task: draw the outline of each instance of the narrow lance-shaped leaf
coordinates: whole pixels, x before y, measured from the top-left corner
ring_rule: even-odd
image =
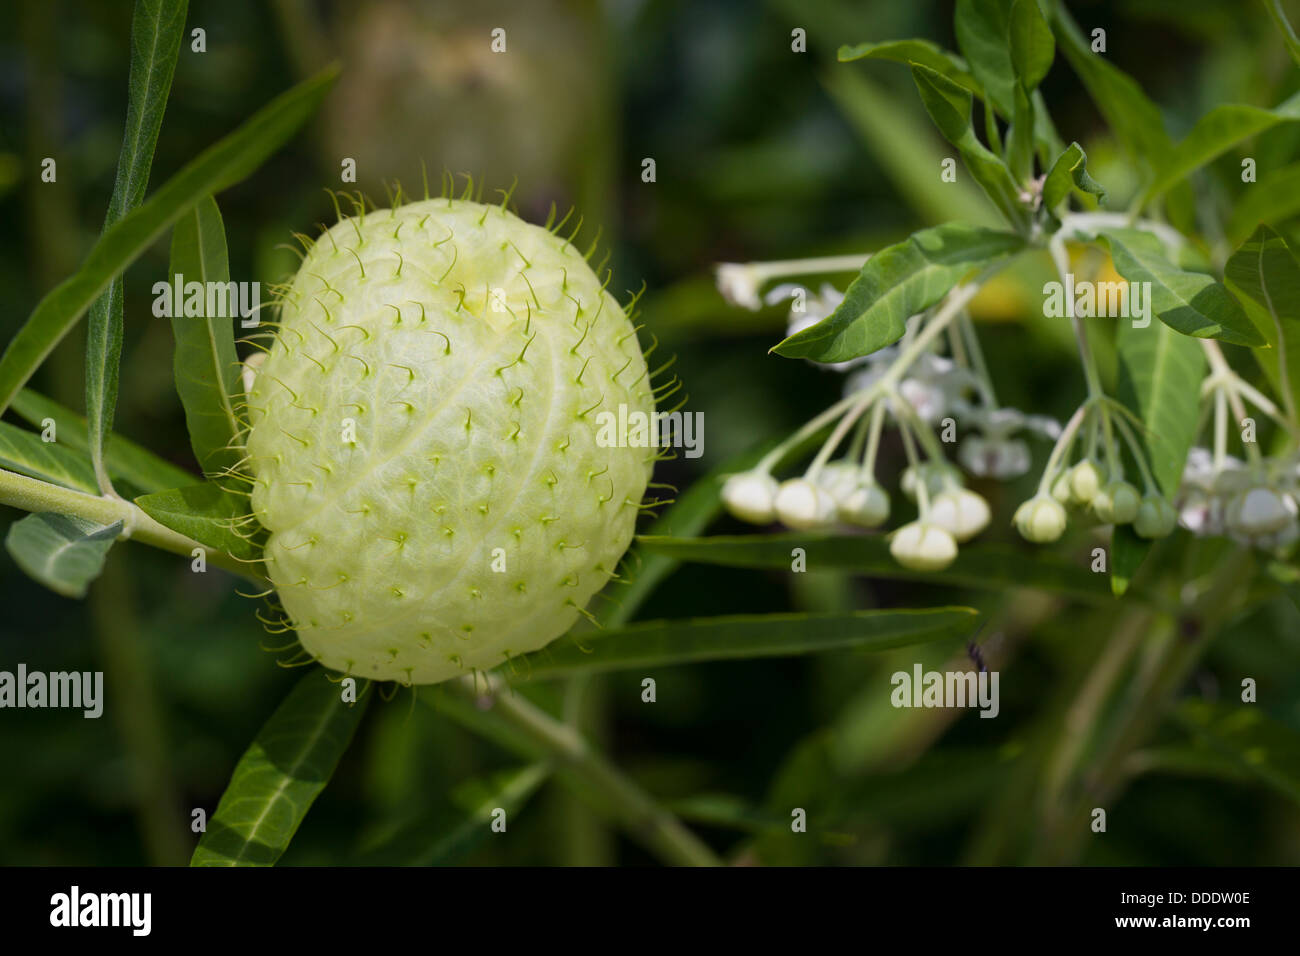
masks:
[[[988,99],[1002,116],[1010,118],[1014,111],[1014,90],[1016,78],[1012,62],[1009,40],[1012,0],[958,0],[954,16],[954,24],[958,45],[973,74],[984,88]]]
[[[1010,224],[1022,232],[1027,228],[1029,214],[1021,199],[1021,189],[1005,162],[980,142],[971,123],[972,94],[937,72],[915,63],[912,67],[913,76],[927,111],[946,139],[957,147],[964,163],[973,178]],[[1027,135],[1032,129],[1032,118],[1022,117],[1022,124]]]
[[[212,482],[207,482],[137,497],[134,502],[151,517],[163,525],[209,547],[249,562],[257,562],[261,556],[261,548],[257,541],[261,528],[251,516],[249,499]]]
[[[942,49],[930,41],[921,38],[841,46],[838,52],[838,61],[849,62],[861,59],[879,59],[908,64],[918,63],[940,73],[955,83],[964,87],[977,96],[983,97],[983,90],[961,57]]]
[[[1241,306],[1223,285],[1204,273],[1185,271],[1167,260],[1158,242],[1153,237],[1131,230],[1113,230],[1105,234],[1117,272],[1130,283],[1143,283],[1141,290],[1150,292],[1149,307],[1161,321],[1184,335],[1216,339],[1232,344],[1251,346],[1264,345],[1265,341],[1247,317]]]
[[[1235,245],[1247,239],[1260,223],[1279,224],[1300,213],[1300,161],[1261,174],[1260,180],[1234,199],[1234,203],[1226,230],[1227,238]]]
[[[1110,562],[1110,578],[1112,591],[1116,597],[1123,596],[1128,590],[1139,569],[1146,559],[1153,545],[1153,541],[1139,537],[1130,524],[1116,524],[1113,529]]]
[[[1272,110],[1241,104],[1226,104],[1215,107],[1203,116],[1157,168],[1156,177],[1144,193],[1142,203],[1146,204],[1164,193],[1187,176],[1239,143],[1281,123],[1300,121],[1300,92]]]
[[[1284,45],[1295,64],[1300,65],[1300,40],[1282,8],[1280,0],[1264,0],[1264,4],[1282,37]]]
[[[213,297],[214,314],[208,314],[209,296],[205,295],[200,314],[190,315],[188,307],[178,310],[174,302],[170,319],[175,341],[173,366],[176,387],[184,408],[191,445],[204,473],[215,474],[235,466],[243,455],[238,451],[240,427],[235,407],[240,388],[240,369],[234,341],[233,320],[236,298],[231,290],[226,238],[220,212],[213,197],[204,198],[175,224],[171,246],[169,280],[183,287],[191,282],[203,283],[205,289],[224,289],[224,306]]]
[[[1267,225],[1260,225],[1250,237],[1234,252],[1225,265],[1224,280],[1226,286],[1237,298],[1270,348],[1254,350],[1254,354],[1280,398],[1283,406],[1293,417],[1300,404],[1300,265],[1283,237]]]
[[[93,470],[88,459],[57,443],[43,441],[41,436],[0,421],[0,465],[13,471],[68,488],[92,494],[99,493]]]
[[[969,608],[956,607],[901,611],[869,611],[845,613],[744,615],[648,622],[613,630],[566,635],[543,649],[512,660],[504,673],[521,679],[566,677],[576,674],[679,665],[694,662],[788,656],[842,649],[877,650],[969,636],[976,623],[976,612]]]
[[[938,585],[1002,590],[1017,587],[1032,588],[1097,602],[1109,600],[1109,592],[1097,576],[1075,564],[989,545],[979,545],[961,549],[953,563],[943,570],[920,572],[903,567],[891,556],[887,539],[882,536],[795,534],[712,536],[698,538],[642,536],[636,542],[646,554],[668,557],[678,561],[730,567],[789,570],[791,548],[804,548],[811,567],[826,571],[849,571],[887,579],[923,581]]]
[[[1099,203],[1105,201],[1107,191],[1087,173],[1087,157],[1081,146],[1076,142],[1072,142],[1057,158],[1047,174],[1043,188],[1043,207],[1052,211],[1068,197],[1072,186],[1097,197]]]
[[[101,573],[106,555],[123,528],[121,520],[105,527],[75,517],[52,513],[36,513],[27,516],[12,524],[6,537],[5,544],[16,564],[34,580],[58,594],[73,598],[83,598],[89,585]]]
[[[872,255],[849,287],[843,301],[829,317],[779,343],[772,351],[783,356],[825,362],[841,361],[868,355],[901,339],[908,318],[938,303],[966,274],[1023,250],[1024,240],[1012,233],[953,223],[919,231],[906,240]]]
[[[148,183],[155,148],[169,93],[186,21],[187,0],[136,0],[132,22],[127,114],[116,178],[104,225],[105,231],[142,202]],[[108,288],[89,308],[86,359],[86,403],[91,457],[99,486],[107,492],[112,486],[104,460],[105,436],[111,429],[116,407],[123,333],[123,289],[120,274],[110,280]]]
[[[1200,342],[1177,333],[1164,324],[1153,323],[1143,328],[1135,327],[1130,320],[1120,319],[1117,332],[1118,375],[1117,396],[1146,426],[1139,436],[1150,461],[1154,478],[1167,498],[1172,499],[1177,492],[1186,459],[1196,433],[1199,391],[1205,368],[1205,359]]]
[[[550,767],[542,762],[516,769],[498,773],[485,780],[474,780],[458,788],[454,798],[464,806],[464,811],[449,821],[421,820],[400,830],[382,845],[364,852],[358,861],[359,866],[436,866],[454,863],[464,858],[489,836],[497,810],[504,810],[507,820],[512,820],[550,775]]]
[[[140,492],[160,491],[195,482],[195,476],[114,432],[108,436],[104,458],[110,474],[115,480],[124,481]],[[29,389],[24,389],[15,397],[12,408],[14,412],[34,427],[42,429],[52,426],[58,444],[71,450],[88,454],[89,442],[86,422],[82,416],[57,402]]]
[[[1111,64],[1106,56],[1094,53],[1089,42],[1070,15],[1063,0],[1047,0],[1049,16],[1058,46],[1087,90],[1102,116],[1134,159],[1149,166],[1158,166],[1172,147],[1159,110],[1132,78]]]
[[[263,727],[240,760],[193,855],[190,866],[271,866],[282,856],[315,799],[329,782],[361,719],[372,694],[362,692],[357,703],[344,702],[339,684],[329,680],[324,671],[315,667],[302,678]]]
[[[1055,56],[1055,44],[1051,30],[1039,7],[1037,0],[1015,0],[1010,10],[1008,30],[1010,60],[1014,74],[1026,92],[1032,92],[1037,88],[1050,69]]]
[[[229,136],[203,152],[136,209],[102,234],[77,272],[45,296],[0,357],[0,413],[4,410],[53,348],[67,334],[90,305],[126,267],[132,263],[181,216],[204,196],[216,193],[246,178],[311,116],[338,74],[333,66],[275,99]]]

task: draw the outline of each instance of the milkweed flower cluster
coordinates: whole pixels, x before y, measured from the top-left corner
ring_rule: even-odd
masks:
[[[877,454],[886,421],[898,429],[910,463],[901,476],[899,492],[916,504],[917,517],[892,532],[890,551],[899,563],[914,570],[940,570],[954,561],[959,547],[989,526],[992,511],[983,497],[966,487],[962,469],[948,462],[934,427],[946,421],[965,430],[957,457],[967,472],[982,477],[1013,478],[1029,470],[1030,454],[1022,434],[1055,438],[1061,430],[1054,420],[999,406],[967,317],[955,314],[949,356],[938,352],[935,330],[924,334],[923,316],[913,317],[902,342],[851,361],[814,364],[846,374],[843,398],[809,422],[751,470],[727,477],[721,495],[732,516],[755,525],[776,522],[794,530],[811,530],[843,525],[874,530],[889,522],[894,501],[877,476]],[[792,301],[786,334],[792,335],[830,315],[844,295],[827,283],[816,291],[794,284],[780,284],[762,297],[755,283],[769,273],[762,264],[719,266],[719,288],[730,302],[757,310],[760,302]],[[829,426],[831,435],[802,474],[778,481],[772,470],[792,445]]]

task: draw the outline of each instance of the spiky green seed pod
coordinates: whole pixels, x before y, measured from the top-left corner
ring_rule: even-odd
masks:
[[[495,206],[435,198],[342,220],[314,243],[284,296],[276,338],[249,394],[248,460],[253,471],[252,512],[268,530],[266,568],[304,648],[328,668],[364,677],[421,684],[438,682],[540,648],[569,629],[595,591],[605,584],[629,544],[657,448],[606,426],[624,405],[627,422],[652,415],[655,402],[632,323],[578,252],[564,240]]]

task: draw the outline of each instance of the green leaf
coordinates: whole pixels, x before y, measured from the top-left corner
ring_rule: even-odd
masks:
[[[1229,257],[1224,270],[1224,284],[1237,298],[1269,347],[1253,351],[1289,414],[1293,416],[1300,405],[1300,265],[1282,237],[1268,225],[1262,225]]]
[[[1033,175],[1033,161],[1036,148],[1033,103],[1023,89],[1018,86],[1015,92],[1015,108],[1013,121],[1008,131],[1007,140],[1006,163],[1015,182],[1028,182]]]
[[[1050,69],[1055,56],[1055,42],[1050,28],[1039,7],[1037,0],[1015,0],[1012,6],[1009,19],[1009,40],[1010,60],[1015,74],[1026,92],[1031,92],[1037,88]]]
[[[1003,117],[1012,117],[1014,110],[1014,91],[1016,77],[1012,62],[1009,40],[1012,0],[958,0],[954,17],[955,32],[959,48],[975,77],[984,88],[988,99]]]
[[[1134,231],[1111,230],[1103,234],[1108,242],[1116,271],[1128,281],[1150,283],[1150,307],[1161,321],[1184,335],[1216,339],[1232,344],[1251,346],[1262,345],[1266,343],[1236,300],[1221,283],[1202,273],[1185,271],[1168,261],[1156,242],[1135,239]]]
[[[206,482],[142,496],[135,499],[135,504],[161,524],[206,546],[249,562],[255,562],[261,559],[261,548],[254,537],[261,529],[251,518],[248,499],[211,482]]]
[[[983,89],[968,68],[964,60],[923,38],[841,46],[838,52],[839,62],[848,62],[863,59],[880,59],[909,64],[918,63],[939,73],[978,96],[983,97]]]
[[[925,107],[942,134],[957,148],[968,171],[1005,219],[1019,230],[1027,228],[1029,215],[1020,198],[1021,189],[1005,163],[979,140],[971,123],[972,96],[970,92],[936,72],[918,64],[913,64],[912,73]],[[1033,123],[1025,123],[1026,131]]]
[[[1137,535],[1130,524],[1116,524],[1113,529],[1110,559],[1110,576],[1112,591],[1117,598],[1126,593],[1133,579],[1152,547],[1152,542]]]
[[[869,611],[823,614],[761,614],[647,622],[613,630],[566,635],[539,651],[512,660],[508,673],[524,678],[546,679],[577,674],[669,666],[706,661],[792,656],[841,649],[877,650],[968,636],[975,627],[977,616],[972,608],[953,607],[905,611]]]
[[[68,333],[92,302],[107,290],[112,281],[197,202],[245,179],[310,118],[338,74],[333,66],[276,98],[235,131],[193,160],[143,204],[105,231],[90,251],[79,270],[44,297],[0,357],[0,411],[4,410],[53,348]]]
[[[354,705],[342,701],[340,685],[328,679],[324,671],[315,667],[302,678],[263,727],[240,760],[191,859],[191,866],[272,866],[282,855],[317,796],[330,780],[363,715],[372,695],[362,692]]]
[[[1102,116],[1134,160],[1151,167],[1156,167],[1173,147],[1159,110],[1132,78],[1111,64],[1106,55],[1092,52],[1090,44],[1071,17],[1062,0],[1049,0],[1049,16],[1059,47],[1082,82]]]
[[[115,182],[103,228],[107,230],[143,201],[185,25],[187,0],[136,0],[132,22],[127,115]],[[116,407],[123,333],[123,290],[120,275],[113,276],[106,291],[90,305],[87,334],[85,392],[92,463],[100,485],[107,491],[109,478],[104,462],[105,436],[111,429]]]
[[[1174,714],[1176,721],[1190,731],[1199,742],[1221,755],[1229,757],[1244,771],[1294,802],[1300,803],[1300,733],[1264,713],[1257,704],[1233,703],[1215,703],[1198,699],[1187,699],[1180,704]]]
[[[56,442],[44,442],[40,436],[0,421],[0,465],[13,471],[72,489],[92,494],[99,494],[93,470],[88,460]]]
[[[1296,94],[1272,110],[1241,104],[1226,104],[1215,107],[1203,116],[1157,167],[1156,177],[1143,194],[1142,205],[1158,197],[1187,176],[1239,143],[1281,123],[1300,121],[1300,94]]]
[[[919,231],[904,241],[873,254],[850,285],[843,301],[829,317],[779,343],[772,351],[784,356],[826,362],[841,361],[870,354],[900,339],[908,318],[938,303],[963,278],[973,270],[1021,251],[1025,242],[1015,234],[954,223]]]
[[[512,820],[550,775],[550,767],[543,762],[495,774],[485,780],[473,780],[457,788],[457,801],[466,805],[464,815],[457,819],[431,826],[429,821],[422,820],[401,829],[381,847],[365,852],[358,863],[365,866],[436,866],[454,863],[464,858],[490,834],[494,813],[498,808],[504,810],[508,820]]]
[[[1229,239],[1235,244],[1245,240],[1260,223],[1276,224],[1292,218],[1300,211],[1300,161],[1280,168],[1265,174],[1257,183],[1247,185],[1235,200],[1226,231]]]
[[[904,568],[891,556],[887,539],[879,535],[823,535],[804,533],[786,533],[769,535],[712,536],[700,538],[639,537],[636,544],[647,553],[689,563],[789,571],[791,548],[804,548],[810,571],[846,571],[889,579],[922,581],[940,585],[999,590],[1019,587],[1032,588],[1094,602],[1109,602],[1110,593],[1101,577],[1074,563],[1064,563],[1045,555],[1033,555],[989,545],[962,547],[952,565],[940,571],[920,572]]]
[[[58,594],[72,598],[84,598],[89,583],[101,573],[106,555],[123,528],[121,520],[108,526],[100,526],[76,517],[50,513],[35,513],[22,518],[10,527],[4,544],[16,563],[32,579]]]
[[[1129,321],[1119,321],[1116,343],[1118,368],[1117,396],[1145,425],[1145,432],[1139,435],[1152,466],[1153,475],[1165,496],[1172,500],[1180,484],[1187,455],[1196,436],[1199,389],[1204,374],[1205,358],[1200,344],[1162,324],[1153,323],[1145,328],[1135,328]]]
[[[123,480],[142,492],[159,491],[194,482],[195,476],[171,464],[144,448],[117,434],[110,434],[106,446],[105,459],[110,475],[115,479]],[[29,389],[22,389],[14,399],[12,410],[34,427],[44,429],[49,421],[54,423],[58,443],[66,448],[89,454],[89,438],[85,419],[65,406]]]
[[[176,345],[173,362],[176,387],[184,408],[191,444],[203,471],[213,475],[236,466],[242,456],[239,439],[240,425],[235,409],[236,397],[241,391],[239,362],[235,347],[232,316],[172,314],[171,323]],[[171,246],[169,275],[173,282],[229,283],[230,279],[225,232],[218,207],[212,196],[207,196],[175,224]]]
[[[1097,196],[1099,202],[1105,202],[1106,190],[1087,173],[1087,157],[1081,146],[1076,142],[1072,142],[1056,159],[1046,177],[1043,188],[1043,206],[1049,210],[1055,210],[1068,196],[1072,186],[1084,192]]]

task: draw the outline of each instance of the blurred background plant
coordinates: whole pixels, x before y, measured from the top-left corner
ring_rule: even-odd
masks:
[[[704,458],[665,463],[658,478],[688,490],[733,457],[788,434],[840,395],[842,377],[766,354],[785,332],[784,305],[753,312],[725,305],[714,286],[713,264],[874,251],[923,226],[957,219],[989,225],[995,213],[969,183],[938,184],[939,160],[951,152],[929,125],[907,70],[880,62],[835,63],[841,43],[921,36],[953,49],[951,2],[588,0],[233,4],[193,0],[188,24],[207,29],[207,53],[182,51],[155,161],[155,185],[276,93],[339,57],[343,76],[307,133],[221,199],[234,277],[276,282],[295,269],[290,234],[331,218],[342,156],[357,159],[359,186],[382,203],[386,182],[418,183],[421,163],[509,186],[525,219],[574,205],[612,241],[616,289],[647,287],[641,321],[669,353],[707,427]],[[1015,588],[1015,564],[993,580],[938,583],[893,569],[788,571],[683,565],[659,583],[640,618],[966,604],[986,614],[981,653],[1003,674],[1001,716],[891,707],[889,674],[917,663],[943,669],[951,647],[704,664],[661,671],[656,704],[642,704],[639,672],[587,679],[567,689],[564,714],[731,859],[769,863],[911,863],[1268,864],[1300,862],[1300,614],[1269,581],[1232,582],[1248,598],[1202,657],[1198,638],[1224,595],[1199,595],[1177,616],[1111,601],[1105,580],[1079,582],[1094,540],[1079,533],[1056,551],[1067,586],[1049,592]],[[10,771],[0,789],[0,863],[185,863],[193,847],[190,808],[213,808],[246,744],[298,677],[279,669],[233,579],[142,548],[120,547],[82,604],[38,591],[0,554],[0,666],[105,671],[110,706],[99,722],[57,711],[4,711],[0,747]],[[99,231],[120,145],[131,4],[110,2],[20,4],[0,57],[0,244],[0,337],[7,340],[43,293],[75,268]],[[402,693],[375,705],[282,862],[304,864],[358,860],[402,823],[434,837],[518,760]],[[1263,6],[1220,0],[1069,3],[1083,27],[1105,26],[1109,60],[1139,79],[1176,139],[1210,107],[1226,101],[1272,106],[1300,87],[1300,77]],[[971,306],[1002,403],[1065,419],[1085,395],[1069,324],[1042,318],[1040,296],[1052,264],[1024,260],[983,288]],[[519,779],[508,838],[441,841],[428,862],[637,864],[650,858],[563,788]],[[126,276],[126,334],[117,430],[194,469],[170,374],[170,337],[149,311],[150,285],[168,263],[161,243]],[[1074,74],[1059,58],[1042,89],[1064,138],[1084,145],[1091,174],[1124,204],[1138,183]],[[32,385],[75,408],[82,407],[82,334],[70,335]],[[1149,562],[1193,580],[1232,551],[1225,541],[1186,547],[1181,533]],[[1275,176],[1296,178],[1300,123],[1263,132],[1250,153]],[[1262,217],[1295,242],[1300,203],[1242,210],[1220,227],[1238,243]],[[1029,495],[1047,448],[1034,445],[1036,468],[1020,482],[972,484],[1002,517]],[[1259,682],[1256,726],[1223,726],[1214,701],[1236,698],[1243,676]],[[1196,179],[1197,191],[1221,193],[1240,170],[1231,151]],[[1093,838],[1070,812],[1080,802],[1108,807],[1109,833]],[[1173,687],[1152,686],[1154,662],[1192,647]],[[998,520],[986,535],[1023,561],[1044,563]],[[1114,375],[1114,345],[1102,334],[1093,341],[1104,375]],[[905,466],[901,446],[886,442],[880,468],[895,475]],[[790,833],[790,808],[808,809],[809,834]],[[506,27],[510,53],[490,54],[489,31]],[[44,156],[58,158],[58,183],[38,182]],[[559,711],[552,687],[527,687],[530,697]],[[808,53],[791,52],[792,29],[807,30]],[[656,182],[641,181],[643,158],[656,159]],[[711,532],[738,533],[743,526],[720,517]]]

